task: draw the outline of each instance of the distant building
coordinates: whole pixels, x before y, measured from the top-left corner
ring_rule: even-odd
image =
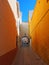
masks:
[[[31,36],[30,32],[31,34],[30,30],[31,32],[30,26],[31,28],[31,21],[33,14],[33,10],[30,10],[28,14],[28,20],[29,32],[29,36]]]
[[[33,10],[30,10],[28,14],[29,14],[29,20],[31,20],[33,14]]]
[[[20,35],[23,36],[25,35],[25,32],[27,36],[28,34],[28,22],[22,22],[20,25]]]

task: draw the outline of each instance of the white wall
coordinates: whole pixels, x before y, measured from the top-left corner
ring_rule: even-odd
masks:
[[[22,36],[26,33],[28,36],[28,22],[22,22],[20,25],[20,36]]]
[[[22,21],[22,12],[21,14],[20,9],[19,2],[18,2],[15,0],[8,0],[10,6],[14,15],[16,22],[16,23],[18,34],[19,36],[19,23],[23,22]],[[18,19],[17,8],[16,1],[18,3],[18,7],[19,13],[19,17]]]
[[[18,3],[18,7],[19,9],[18,10],[20,10],[19,4],[20,3],[15,0],[8,0],[10,6],[13,12],[16,22],[16,23],[18,34],[19,36],[19,22],[22,20],[20,19],[21,15],[20,16],[18,19],[17,7],[16,2]]]
[[[29,18],[31,19],[34,11],[32,10],[30,10],[29,13]]]
[[[16,27],[17,25],[17,21],[18,17],[17,12],[16,0],[8,0],[10,6],[15,18],[16,22]]]
[[[16,20],[17,18],[17,11],[16,0],[8,0],[8,1],[10,5],[12,10]]]

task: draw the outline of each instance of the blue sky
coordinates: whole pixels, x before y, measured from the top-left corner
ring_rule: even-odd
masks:
[[[28,20],[28,14],[29,10],[33,10],[36,3],[36,0],[16,0],[19,1],[20,5],[20,10],[22,13],[22,20],[23,22],[27,22]]]

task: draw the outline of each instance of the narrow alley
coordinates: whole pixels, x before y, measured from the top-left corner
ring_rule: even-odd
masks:
[[[39,56],[33,51],[32,50],[31,46],[27,46],[29,47],[26,46],[25,47],[21,47],[18,51],[12,64],[13,65],[47,65],[44,61],[43,63],[43,59],[42,61]]]
[[[49,65],[49,0],[0,0],[0,65]],[[26,37],[25,35],[26,33]],[[25,40],[24,38],[25,36]],[[28,42],[29,40],[29,44]]]

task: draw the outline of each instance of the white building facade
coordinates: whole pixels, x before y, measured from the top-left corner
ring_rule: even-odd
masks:
[[[16,22],[16,23],[18,34],[19,36],[19,26],[22,21],[22,12],[21,14],[20,9],[19,2],[15,0],[8,0],[10,6],[15,18]]]

